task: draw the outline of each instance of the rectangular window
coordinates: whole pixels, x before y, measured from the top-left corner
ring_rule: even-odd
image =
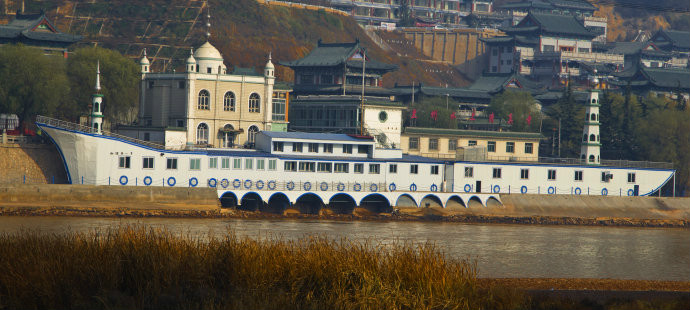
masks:
[[[314,153],[318,153],[318,149],[319,145],[318,143],[309,143],[308,146],[308,152]]]
[[[628,173],[628,183],[635,183],[636,181],[636,174],[634,173]]]
[[[313,162],[299,162],[299,171],[304,172],[314,172],[315,170],[315,163]]]
[[[176,170],[177,168],[177,158],[167,158],[166,163],[166,169]]]
[[[429,150],[438,150],[438,139],[436,138],[430,138],[429,141],[429,146],[428,144]]]
[[[303,152],[303,143],[299,142],[294,142],[292,143],[293,147],[293,152]]]
[[[513,142],[506,142],[506,152],[509,153],[514,153],[515,145],[515,143]]]
[[[574,180],[577,181],[582,181],[583,179],[583,171],[575,171],[574,174]]]
[[[493,168],[493,178],[498,179],[502,178],[501,177],[502,169],[500,168]]]
[[[525,153],[528,154],[532,154],[533,152],[533,143],[525,143]]]
[[[230,158],[228,157],[225,157],[221,158],[221,168],[224,169],[229,169],[230,167]]]
[[[337,173],[348,173],[349,169],[349,164],[347,163],[335,163],[334,166],[334,172]]]
[[[409,140],[409,144],[408,146],[409,150],[418,150],[419,148],[419,138],[417,137],[410,137]]]
[[[352,145],[348,144],[344,144],[346,145],[343,145],[343,153],[348,154],[352,154]]]
[[[394,174],[398,173],[397,172],[397,164],[390,164],[389,167],[389,173]]]
[[[297,163],[294,161],[288,161],[284,162],[284,171],[297,171]]]
[[[333,144],[323,144],[323,147],[324,153],[333,153]]]
[[[449,139],[448,144],[448,151],[456,151],[457,147],[457,140],[453,139]]]
[[[190,170],[200,170],[200,161],[202,161],[198,158],[191,158],[190,161]]]
[[[380,174],[380,164],[369,164],[369,173],[372,174]]]
[[[328,172],[328,173],[332,172],[332,163],[318,163],[317,167],[317,171],[320,172]]]
[[[131,160],[131,156],[120,156],[119,159],[119,168],[123,168],[128,169],[130,168]]]
[[[473,178],[473,167],[465,167],[465,177],[468,178]]]
[[[257,164],[256,167],[257,170],[264,170],[265,168],[265,160],[263,159],[257,159],[256,164]]]
[[[555,50],[555,46],[553,45],[543,45],[543,51],[546,52],[553,52]]]
[[[269,163],[269,168],[267,169],[272,170],[276,170],[277,164],[277,160],[273,159],[272,159],[268,161]]]
[[[529,179],[529,169],[521,169],[520,174],[520,178],[523,179]]]
[[[367,154],[368,152],[369,146],[367,145],[358,145],[358,153],[361,154]]]
[[[273,151],[282,152],[283,152],[284,147],[284,143],[282,142],[273,142]]]
[[[239,158],[234,158],[233,161],[233,168],[236,169],[241,169],[241,159]]]
[[[469,141],[468,142],[468,146],[475,146],[477,145],[477,141],[475,140],[471,140]]]
[[[143,160],[143,169],[153,169],[154,167],[154,158],[152,157],[144,157]]]
[[[547,179],[550,180],[556,180],[556,170],[551,169],[547,171]]]
[[[488,141],[487,147],[487,151],[490,152],[496,152],[496,142],[494,141]]]
[[[601,175],[601,181],[607,183],[612,179],[612,176],[609,171],[603,171]]]
[[[178,88],[180,89],[184,89],[185,87],[185,81],[178,81]]]
[[[245,161],[245,169],[248,170],[252,170],[253,168],[253,159],[249,158],[246,158]]]
[[[439,173],[439,167],[438,165],[435,165],[431,166],[430,174],[431,173],[433,175],[438,175]]]
[[[363,164],[354,164],[353,172],[356,173],[361,173],[359,174],[363,173]]]
[[[418,174],[418,165],[416,164],[411,164],[410,167],[410,174]]]
[[[213,157],[209,158],[209,168],[212,169],[216,169],[218,166],[218,158],[216,157]]]

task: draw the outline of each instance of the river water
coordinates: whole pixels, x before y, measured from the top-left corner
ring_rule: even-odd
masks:
[[[240,236],[248,236],[254,238],[273,238],[296,239],[309,235],[313,235],[388,243],[398,241],[418,243],[430,241],[435,243],[448,255],[455,258],[476,260],[480,277],[601,278],[690,281],[690,230],[680,229],[633,228],[568,226],[496,225],[454,223],[341,221],[280,219],[276,220],[204,219],[53,217],[0,217],[0,233],[12,233],[24,229],[39,230],[46,233],[60,233],[68,231],[91,231],[124,224],[136,224],[159,227],[183,234],[221,236],[231,230]]]

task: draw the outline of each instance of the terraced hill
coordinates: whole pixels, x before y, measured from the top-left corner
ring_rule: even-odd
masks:
[[[227,66],[255,67],[258,71],[263,68],[269,51],[273,53],[274,62],[300,58],[307,54],[321,38],[326,42],[362,41],[374,59],[399,65],[401,69],[386,76],[385,86],[391,86],[395,83],[408,84],[413,80],[431,85],[461,86],[469,83],[460,72],[447,64],[426,62],[422,57],[402,56],[381,50],[350,17],[326,12],[261,4],[254,0],[152,0],[148,1],[104,0],[79,1],[73,0],[25,0],[25,11],[34,12],[44,8],[47,14],[62,31],[83,35],[86,39],[80,44],[94,44],[115,49],[134,59],[141,57],[143,49],[147,48],[148,56],[154,60],[154,70],[181,70],[191,48],[201,45],[205,40],[207,10],[211,13],[212,34],[211,41],[225,57]],[[0,19],[9,20],[20,5],[21,0],[3,0]],[[279,67],[276,71],[279,80],[290,81],[294,78],[290,69]]]

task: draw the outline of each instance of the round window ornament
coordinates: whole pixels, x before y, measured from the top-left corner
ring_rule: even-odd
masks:
[[[381,122],[385,122],[386,121],[388,116],[386,112],[385,111],[381,111],[379,114],[379,119]]]

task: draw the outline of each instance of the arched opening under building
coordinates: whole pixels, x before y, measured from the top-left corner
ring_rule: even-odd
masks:
[[[220,197],[221,207],[224,208],[233,208],[237,207],[237,197],[234,193],[230,192],[226,192]]]
[[[487,199],[486,204],[487,207],[503,207],[503,204],[496,198],[492,196]]]
[[[324,206],[323,200],[317,195],[312,193],[306,193],[298,198],[293,206],[295,208],[301,213],[306,214],[318,214]]]
[[[263,212],[281,214],[283,214],[286,209],[290,206],[290,202],[288,197],[283,193],[275,193],[270,196],[267,203],[263,205],[263,207],[259,209]]]
[[[483,208],[484,206],[479,197],[475,196],[471,196],[467,203],[467,207],[470,208]]]
[[[330,198],[328,206],[328,209],[337,214],[351,214],[356,206],[356,202],[349,194],[339,193]]]
[[[461,209],[467,208],[466,204],[465,203],[462,199],[462,198],[456,195],[452,195],[454,196],[449,197],[446,203],[446,208],[463,208]]]
[[[420,207],[425,208],[434,207],[439,208],[443,208],[443,204],[441,200],[435,195],[429,194],[424,197],[420,202]]]
[[[402,194],[404,195],[400,195],[396,201],[395,205],[396,207],[400,207],[407,208],[405,207],[414,208],[419,207],[413,197],[407,194]]]
[[[366,196],[361,200],[359,207],[370,212],[377,213],[388,213],[392,212],[392,207],[390,203],[386,197],[382,195],[377,193],[373,193]]]
[[[259,194],[253,192],[249,192],[244,195],[241,200],[240,204],[238,208],[242,210],[251,211],[256,211],[263,207],[264,202],[263,201]]]

